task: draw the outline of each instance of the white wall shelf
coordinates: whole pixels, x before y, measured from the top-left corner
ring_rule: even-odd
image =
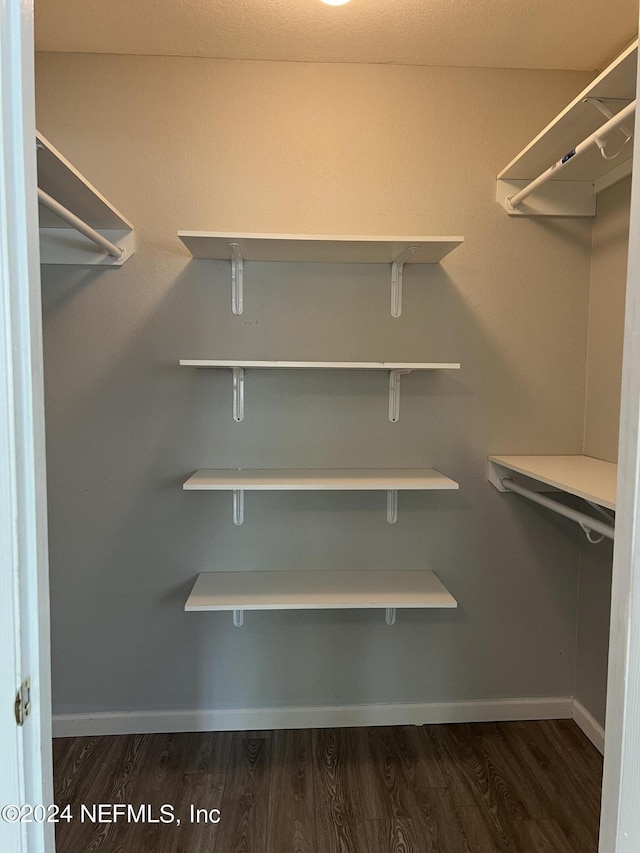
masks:
[[[389,420],[396,423],[399,419],[400,397],[400,383],[402,374],[408,374],[414,371],[453,370],[461,368],[459,363],[422,363],[400,362],[349,362],[273,361],[217,360],[181,360],[179,365],[196,368],[219,369],[228,369],[232,370],[233,418],[237,423],[244,419],[244,390],[246,369],[299,369],[389,371]]]
[[[607,161],[596,147],[574,160],[570,157],[566,166],[559,171],[557,176],[539,188],[515,209],[508,206],[507,199],[540,175],[603,125],[607,118],[594,105],[593,100],[597,100],[614,115],[636,98],[636,72],[638,45],[637,39],[588,86],[499,173],[497,184],[497,201],[513,216],[532,215],[595,216],[597,194],[631,174],[633,143],[626,144],[615,159]],[[626,138],[619,130],[610,133],[606,153],[615,153]],[[633,130],[633,118],[628,123]]]
[[[244,491],[346,491],[371,490],[387,492],[387,520],[391,523],[397,522],[398,490],[454,490],[460,488],[456,482],[433,469],[205,469],[195,472],[183,485],[183,490],[208,491],[233,491],[233,515],[235,524],[240,525],[244,519]]]
[[[610,510],[616,510],[616,500],[617,465],[587,456],[578,455],[558,456],[490,456],[490,480],[500,491],[508,491],[498,485],[499,479],[509,476],[509,472],[515,472],[537,481],[539,483],[581,498],[589,502]]]
[[[232,310],[235,315],[243,313],[243,261],[310,263],[359,263],[388,264],[391,268],[391,314],[399,318],[402,308],[402,277],[404,264],[436,264],[463,242],[463,236],[434,237],[388,237],[256,234],[216,232],[179,231],[178,236],[196,259],[231,260]]]
[[[489,480],[500,492],[513,492],[576,523],[581,527],[590,543],[597,544],[606,538],[615,539],[615,518],[606,510],[615,510],[616,498],[617,465],[590,457],[577,456],[489,456]],[[582,498],[606,520],[596,518],[573,507],[539,494],[540,491],[559,491]],[[527,478],[526,486],[512,479],[512,471]]]
[[[43,135],[37,132],[36,137],[38,185],[41,190],[105,238],[125,250],[119,258],[114,258],[41,203],[39,207],[41,263],[115,267],[120,266],[135,253],[135,235],[133,225],[117,211]]]
[[[185,605],[185,611],[232,611],[235,625],[242,626],[244,610],[363,609],[384,609],[387,623],[394,624],[396,608],[457,608],[457,602],[432,571],[361,570],[355,571],[334,571],[240,571],[203,573],[199,575]]]

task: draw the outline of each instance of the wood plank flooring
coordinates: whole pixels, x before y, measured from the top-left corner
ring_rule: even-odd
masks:
[[[291,853],[597,853],[602,758],[571,720],[556,721],[231,733],[162,734],[61,739],[54,741],[55,791],[58,806],[70,805],[74,820],[57,825],[57,853]],[[148,806],[147,816],[159,821],[163,804],[172,806],[178,822],[130,822],[126,815],[113,822],[97,823],[81,818],[81,807],[100,803]],[[190,806],[196,809],[220,809],[220,823],[194,822]]]

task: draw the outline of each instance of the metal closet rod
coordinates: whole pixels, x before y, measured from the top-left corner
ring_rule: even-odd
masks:
[[[615,529],[613,525],[609,525],[577,510],[571,508],[517,484],[509,478],[504,478],[499,481],[503,487],[509,491],[516,493],[577,523],[586,531],[591,531],[613,540]]]
[[[110,241],[47,193],[38,187],[38,201],[74,228],[105,250],[108,254],[116,259],[121,259],[125,252],[124,248],[117,245]]]
[[[606,122],[602,126],[565,155],[553,165],[521,190],[506,200],[513,209],[521,204],[533,191],[556,175],[572,161],[580,156],[595,145],[603,150],[609,134],[623,125],[630,118],[634,115],[636,107],[636,100],[634,100]]]

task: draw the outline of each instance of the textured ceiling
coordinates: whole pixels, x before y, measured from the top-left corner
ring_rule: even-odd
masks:
[[[638,27],[638,0],[442,0],[354,0],[341,7],[327,6],[319,0],[36,0],[36,49],[50,51],[193,56],[302,61],[389,63],[422,65],[595,70],[607,64],[636,34]]]

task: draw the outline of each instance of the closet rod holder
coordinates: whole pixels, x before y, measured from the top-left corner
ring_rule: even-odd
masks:
[[[601,540],[592,540],[589,534],[592,532],[613,540],[615,533],[614,525],[609,525],[575,509],[568,507],[561,503],[517,484],[509,478],[499,478],[499,484],[503,489],[515,493],[560,515],[579,524],[587,536],[588,540],[593,543]]]
[[[111,242],[96,230],[90,226],[75,214],[39,187],[38,190],[38,202],[47,208],[75,229],[106,251],[109,255],[118,260],[122,259],[125,254],[125,249]]]
[[[636,100],[634,100],[602,125],[602,126],[565,155],[521,190],[507,199],[507,207],[514,209],[522,203],[531,193],[554,177],[561,171],[573,160],[579,157],[596,145],[603,152],[610,133],[621,127],[630,119],[634,117],[636,106]]]

